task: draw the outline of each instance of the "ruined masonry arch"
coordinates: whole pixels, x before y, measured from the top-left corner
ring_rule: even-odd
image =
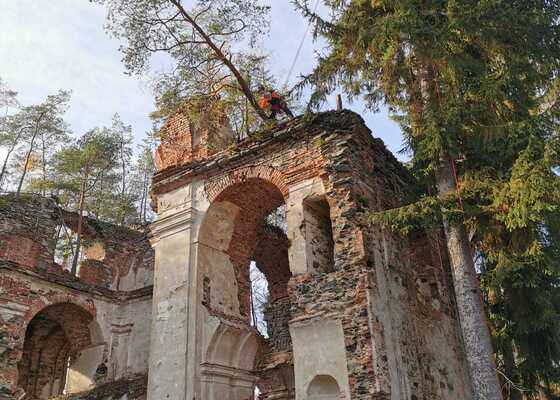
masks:
[[[271,166],[265,165],[259,165],[240,168],[217,178],[209,179],[205,184],[205,190],[207,198],[211,203],[223,192],[228,188],[240,183],[242,183],[252,178],[267,181],[276,186],[276,187],[282,194],[285,200],[287,199],[289,190],[288,185],[284,176],[279,170]]]
[[[31,306],[26,315],[26,323],[21,326],[21,343],[18,366],[17,386],[31,397],[45,399],[67,392],[74,392],[85,389],[92,383],[84,370],[84,357],[91,358],[91,354],[85,354],[95,343],[99,344],[103,341],[101,330],[95,318],[95,310],[93,303],[63,296],[58,296],[45,301],[36,303]]]

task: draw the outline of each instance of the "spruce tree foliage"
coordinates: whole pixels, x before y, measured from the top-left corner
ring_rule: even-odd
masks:
[[[507,379],[505,383],[510,398],[517,399],[523,394],[535,394],[540,391],[555,399],[552,388],[560,382],[560,263],[559,254],[560,232],[558,228],[560,220],[560,178],[554,171],[560,164],[559,138],[557,128],[549,124],[554,113],[547,115],[537,115],[517,128],[510,129],[506,140],[501,138],[486,144],[489,148],[484,152],[477,152],[472,147],[467,149],[461,193],[467,207],[469,228],[472,233],[472,243],[478,255],[486,301],[496,343],[500,367]]]
[[[470,343],[471,336],[485,333],[465,328],[469,315],[461,310],[477,302],[476,298],[462,298],[465,287],[461,280],[467,276],[471,290],[477,288],[471,258],[476,255],[498,354],[497,360],[509,398],[535,394],[544,385],[544,391],[558,381],[558,299],[559,277],[557,252],[558,234],[558,177],[553,171],[558,168],[558,75],[560,64],[560,6],[557,2],[496,0],[485,1],[337,0],[324,1],[331,11],[328,20],[312,13],[306,0],[296,0],[296,5],[314,23],[316,35],[328,41],[327,52],[319,57],[316,69],[302,81],[300,88],[311,84],[315,89],[310,106],[321,104],[327,94],[341,86],[350,97],[362,96],[374,111],[381,104],[387,105],[403,128],[407,145],[413,156],[413,169],[426,188],[426,193],[417,203],[374,217],[398,230],[405,231],[419,225],[436,228],[443,222],[452,266],[455,272],[454,282],[475,398],[501,398],[489,363],[476,363],[486,350],[477,353],[477,347],[485,343]],[[473,324],[485,331],[484,314],[471,314]]]
[[[250,80],[256,64],[260,64],[264,58],[255,50],[255,46],[268,29],[268,17],[269,7],[252,0],[199,0],[193,1],[169,0],[95,0],[108,8],[107,30],[115,37],[125,42],[121,49],[126,70],[129,74],[145,74],[149,69],[154,55],[161,54],[161,58],[171,62],[172,69],[157,76],[154,83],[160,117],[165,117],[185,101],[191,101],[196,111],[198,103],[209,104],[210,108],[221,108],[219,114],[240,118],[232,109],[241,106],[231,102],[240,102],[250,115],[249,121],[254,118],[267,119],[266,115],[259,106],[253,92],[256,88]],[[212,117],[210,112],[204,119]]]

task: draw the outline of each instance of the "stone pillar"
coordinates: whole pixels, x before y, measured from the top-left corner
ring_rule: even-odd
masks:
[[[195,379],[198,370],[196,344],[197,336],[197,287],[195,247],[193,235],[196,212],[193,206],[191,185],[158,197],[158,219],[152,226],[152,245],[155,250],[155,266],[148,388],[148,400],[192,400],[196,392]]]

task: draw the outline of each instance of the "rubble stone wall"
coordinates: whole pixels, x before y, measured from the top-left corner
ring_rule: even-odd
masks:
[[[152,228],[153,252],[145,230],[124,228],[86,218],[84,225],[84,257],[76,278],[54,260],[56,232],[61,225],[76,230],[78,215],[60,210],[49,198],[0,196],[0,400],[15,399],[25,392],[32,398],[54,398],[65,386],[73,399],[144,399],[181,398],[246,400],[256,383],[261,390],[261,399],[314,399],[321,395],[341,399],[418,400],[471,399],[444,249],[440,237],[419,231],[402,238],[369,221],[366,214],[407,204],[414,181],[403,167],[354,113],[344,111],[321,113],[309,119],[295,119],[222,151],[211,147],[209,132],[194,137],[186,120],[172,117],[167,126],[172,132],[159,154],[160,170],[154,179],[152,195],[159,219]],[[270,338],[261,338],[250,324],[251,304],[249,265],[253,260],[266,277],[271,291],[265,314]],[[286,231],[264,226],[264,219],[280,206],[286,207]]]
[[[420,232],[410,238],[399,237],[367,221],[364,212],[380,211],[406,204],[414,181],[403,167],[378,139],[374,139],[360,117],[350,111],[321,113],[308,121],[295,120],[206,159],[171,166],[159,172],[154,179],[152,194],[159,213],[167,224],[191,205],[194,215],[206,213],[208,209],[197,205],[219,202],[225,199],[238,210],[254,209],[257,214],[260,206],[270,204],[270,194],[249,183],[260,180],[273,184],[284,199],[287,209],[290,278],[287,301],[290,306],[289,329],[294,355],[268,356],[258,364],[264,370],[273,370],[279,366],[295,368],[295,389],[298,400],[313,396],[312,382],[337,382],[340,399],[425,399],[470,398],[454,307],[451,300],[445,257],[437,239]],[[259,235],[257,223],[244,224],[244,218],[238,218],[230,228],[235,232],[228,243],[230,254],[241,251],[238,265],[244,269]],[[246,277],[237,273],[239,307],[242,317],[247,315]],[[182,200],[188,192],[190,200]],[[275,390],[268,382],[265,387]]]

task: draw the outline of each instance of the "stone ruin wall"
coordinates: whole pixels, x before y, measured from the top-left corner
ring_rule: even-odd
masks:
[[[208,369],[220,354],[205,354],[216,326],[222,337],[241,331],[246,344],[251,331],[247,329],[250,301],[247,261],[254,260],[270,284],[270,300],[265,312],[270,339],[258,338],[253,375],[263,399],[282,398],[316,399],[314,392],[296,392],[302,388],[338,386],[344,399],[470,399],[443,247],[439,239],[420,232],[403,239],[365,221],[362,212],[389,209],[406,203],[413,182],[406,171],[364,125],[360,117],[347,111],[320,114],[310,122],[296,121],[222,152],[173,154],[155,178],[153,196],[162,220],[182,209],[186,187],[200,215],[216,213],[214,221],[224,221],[231,242],[219,244],[220,234],[212,227],[200,241],[219,245],[232,264],[226,275],[214,275],[204,268],[199,284],[201,312],[207,323],[199,351],[207,365],[201,373],[213,375]],[[24,357],[26,328],[32,323],[40,341],[40,332],[55,332],[49,338],[55,345],[63,333],[51,329],[57,325],[72,340],[44,366],[59,371],[61,358],[70,356],[72,366],[79,374],[69,374],[68,387],[77,390],[96,388],[88,394],[66,396],[73,399],[145,399],[148,364],[152,381],[183,396],[187,389],[176,384],[186,372],[172,365],[178,354],[175,342],[184,345],[185,325],[177,325],[172,337],[150,338],[150,325],[165,317],[166,330],[175,322],[183,324],[184,301],[170,314],[174,300],[152,294],[154,256],[145,233],[87,221],[84,233],[89,241],[77,280],[54,262],[53,236],[61,218],[69,228],[75,227],[77,215],[56,210],[49,199],[29,200],[21,204],[0,197],[0,400],[16,398],[17,382],[33,382],[37,393],[53,392],[62,381],[59,375],[20,377],[21,366],[34,364],[33,357]],[[287,234],[255,223],[284,201],[289,210]],[[169,269],[155,280],[160,289],[168,285],[180,293],[175,270]],[[208,203],[222,206],[208,209]],[[207,253],[210,259],[221,254]]]
[[[215,202],[227,193],[227,200],[240,206],[250,201],[250,210],[242,210],[243,217],[260,204],[258,195],[240,189],[236,195],[230,193],[253,179],[262,179],[272,183],[288,202],[288,225],[300,224],[298,229],[288,229],[288,240],[292,248],[289,262],[292,275],[286,287],[287,295],[265,312],[275,336],[260,348],[256,361],[259,371],[259,387],[272,392],[286,383],[280,366],[291,368],[296,387],[311,387],[310,380],[335,378],[345,399],[470,399],[457,325],[442,244],[420,231],[408,238],[399,237],[364,220],[362,211],[379,211],[405,204],[409,199],[409,191],[414,182],[407,172],[378,139],[374,139],[359,116],[345,111],[320,114],[307,124],[296,121],[203,160],[195,160],[184,166],[171,166],[155,176],[153,193],[161,217],[166,218],[178,209],[186,188],[193,193],[194,213],[199,202]],[[245,305],[249,304],[246,273],[237,271],[238,299],[242,317],[248,313]],[[233,238],[237,250],[250,248],[257,232],[245,232]],[[331,240],[320,233],[325,211],[325,202],[332,229]],[[162,353],[156,347],[153,359],[164,360],[174,355]],[[310,394],[296,391],[296,397],[304,399]],[[262,203],[270,202],[269,195],[262,193]],[[325,187],[324,192],[314,190],[315,185]],[[251,258],[247,249],[244,261]],[[297,258],[304,252],[305,260]],[[317,363],[317,353],[323,362]],[[305,243],[312,235],[315,240]],[[266,392],[260,398],[268,399]]]
[[[74,277],[54,261],[55,234],[62,222],[69,229],[76,229],[77,215],[60,210],[51,199],[25,196],[19,201],[10,195],[0,197],[0,399],[19,399],[25,389],[29,398],[52,398],[59,393],[64,385],[70,393],[88,391],[95,385],[108,396],[91,398],[109,398],[108,393],[125,395],[123,381],[131,381],[136,395],[127,399],[140,399],[145,397],[145,378],[147,374],[153,269],[153,252],[148,242],[146,233],[101,223],[86,218],[84,228],[85,249],[78,276]],[[66,367],[65,362],[70,357],[70,372],[65,376]]]
[[[315,138],[323,163],[323,177],[331,210],[335,243],[334,272],[321,275],[299,275],[290,284],[293,320],[319,319],[328,314],[338,315],[344,334],[351,399],[429,399],[470,398],[469,387],[461,347],[457,321],[450,295],[450,286],[441,243],[428,237],[425,232],[417,232],[409,238],[400,237],[365,221],[361,212],[381,211],[407,204],[413,180],[379,139],[374,139],[359,117],[353,116],[343,124],[334,123],[334,130]]]

